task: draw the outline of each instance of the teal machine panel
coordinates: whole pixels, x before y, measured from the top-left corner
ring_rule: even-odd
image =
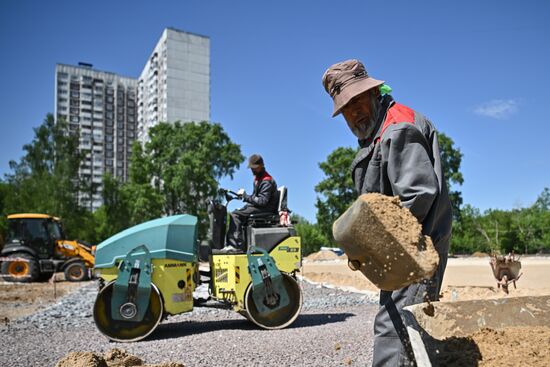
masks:
[[[98,245],[96,249],[95,260],[95,268],[109,268],[114,266],[117,262],[125,259],[128,253],[138,246],[143,245],[147,247],[151,259],[173,259],[188,262],[197,262],[198,253],[197,232],[197,217],[185,214],[183,215],[176,215],[152,220],[127,229],[109,238]],[[140,253],[136,253],[133,255],[140,255]]]

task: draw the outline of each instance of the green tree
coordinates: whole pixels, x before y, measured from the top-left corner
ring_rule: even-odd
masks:
[[[538,197],[534,204],[534,208],[538,210],[543,210],[550,211],[550,190],[547,186],[543,191]]]
[[[231,177],[244,159],[239,145],[233,143],[220,124],[205,122],[198,123],[172,124],[161,123],[150,130],[150,141],[146,143],[143,153],[143,157],[147,164],[142,163],[148,177],[152,177],[153,186],[164,199],[163,213],[169,215],[184,213],[196,215],[199,219],[199,236],[204,237],[208,225],[207,214],[207,201],[217,195],[218,181],[225,176]]]
[[[301,238],[302,255],[306,256],[312,253],[319,251],[322,246],[324,246],[329,242],[322,232],[317,224],[313,224],[308,221],[304,218],[296,214],[292,214],[292,221],[297,223],[294,226],[298,234]]]
[[[144,154],[142,146],[139,142],[135,142],[133,146],[129,172],[129,179],[122,189],[123,193],[122,198],[126,199],[127,208],[129,217],[129,224],[133,225],[137,224],[162,216],[164,205],[164,199],[163,195],[152,187],[153,177],[151,163]]]
[[[332,234],[332,224],[349,206],[356,199],[357,194],[354,188],[350,170],[351,164],[358,150],[348,147],[340,147],[330,153],[325,162],[321,162],[319,165],[326,177],[314,188],[318,194],[316,203],[317,213],[317,223],[322,234],[331,244],[335,244]]]
[[[9,213],[6,212],[6,202],[7,198],[10,194],[10,189],[11,189],[10,185],[0,180],[0,250],[3,246],[7,229],[7,219],[6,217]]]
[[[96,225],[96,231],[95,236],[97,242],[102,241],[116,233],[130,226],[131,222],[129,206],[129,201],[124,188],[123,184],[110,174],[106,174],[103,178],[103,187],[102,196],[103,202],[102,206],[95,211],[93,215]]]
[[[460,220],[461,206],[463,202],[461,191],[451,189],[451,185],[462,185],[464,181],[463,176],[460,170],[460,167],[463,155],[459,148],[455,147],[453,140],[445,134],[440,132],[438,135],[441,159],[445,177],[447,181],[447,186],[453,210],[453,215],[456,220]]]
[[[461,214],[461,220],[453,222],[452,240],[450,246],[450,252],[454,254],[468,254],[477,251],[486,252],[490,252],[490,246],[479,230],[480,226],[479,222],[482,215],[478,209],[466,203],[462,209]]]
[[[78,194],[82,186],[78,171],[85,152],[80,152],[78,148],[78,136],[74,134],[67,134],[67,123],[61,120],[55,123],[53,115],[48,114],[41,125],[34,129],[35,135],[32,142],[23,146],[25,154],[19,162],[11,161],[10,166],[12,172],[6,175],[6,179],[11,188],[10,194],[6,199],[6,210],[13,212],[36,212],[49,214],[61,217],[69,234],[76,237],[81,237],[90,234],[90,228],[83,225],[84,222],[89,224],[90,213],[78,205]]]

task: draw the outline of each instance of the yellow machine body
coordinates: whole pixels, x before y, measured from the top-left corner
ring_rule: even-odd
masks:
[[[153,268],[152,277],[152,282],[159,290],[163,300],[165,313],[175,315],[193,310],[193,292],[196,286],[195,279],[196,279],[195,272],[197,271],[196,264],[170,259],[152,259]],[[107,282],[117,279],[118,274],[118,268],[116,267],[98,269],[95,273]]]
[[[93,268],[95,263],[95,259],[93,253],[94,249],[84,245],[75,240],[56,240],[56,248],[55,250],[58,255],[73,258],[77,257],[82,259],[82,260],[88,268]]]
[[[212,293],[214,297],[228,302],[232,304],[235,311],[240,311],[245,309],[244,303],[245,293],[251,282],[251,277],[248,271],[248,260],[246,254],[223,254],[218,255],[212,255],[211,259],[212,279]],[[270,255],[274,260],[279,271],[290,274],[298,271],[301,267],[301,242],[299,236],[293,236],[284,240],[271,250]]]
[[[152,277],[152,282],[159,290],[163,299],[166,313],[175,315],[193,310],[193,291],[197,285],[196,281],[198,273],[197,264],[169,259],[152,259],[153,268]],[[246,254],[211,255],[212,283],[212,294],[215,298],[226,301],[232,304],[235,311],[240,311],[244,309],[244,300],[246,291],[251,282],[251,278],[248,269],[248,260]],[[280,271],[289,274],[299,271],[301,264],[301,246],[300,237],[294,236],[286,239],[276,246],[270,253]],[[115,280],[118,274],[118,267],[97,269],[95,273],[107,282]]]

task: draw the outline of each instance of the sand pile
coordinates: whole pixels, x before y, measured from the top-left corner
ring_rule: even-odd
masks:
[[[373,283],[382,290],[394,290],[430,277],[434,273],[439,261],[439,257],[433,245],[430,237],[422,235],[422,227],[408,209],[402,207],[398,197],[390,197],[374,193],[361,195],[333,224],[333,234],[336,241],[348,256],[349,264],[352,269],[359,270]]]
[[[528,327],[510,327],[499,330],[485,328],[465,337],[452,337],[434,343],[428,352],[433,359],[433,364],[437,366],[485,366],[490,367],[513,366],[547,366],[550,359],[550,327],[535,326]]]
[[[342,258],[332,251],[328,250],[325,250],[314,253],[311,254],[304,259],[306,259],[310,261],[318,261],[337,260]]]
[[[138,357],[131,355],[123,350],[117,349],[113,349],[103,355],[90,352],[72,352],[59,361],[56,365],[56,367],[131,367],[135,366],[150,367],[184,367],[183,364],[175,362],[170,362],[151,365],[149,364],[145,364],[143,360]]]
[[[477,251],[475,252],[470,256],[473,257],[488,257],[490,256],[486,253]]]

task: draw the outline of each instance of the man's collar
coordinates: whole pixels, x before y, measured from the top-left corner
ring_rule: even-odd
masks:
[[[395,102],[392,96],[387,94],[382,96],[380,101],[381,105],[376,122],[376,126],[371,136],[364,139],[358,140],[359,146],[363,148],[369,146],[376,138],[380,136],[382,127],[388,110]]]

